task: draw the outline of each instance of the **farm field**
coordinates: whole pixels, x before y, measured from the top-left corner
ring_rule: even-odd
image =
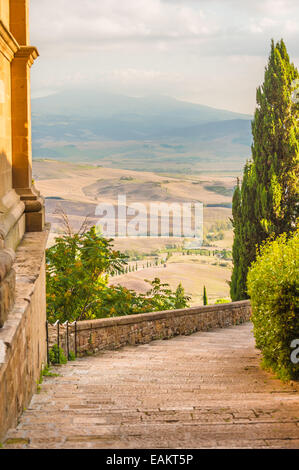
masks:
[[[113,278],[112,283],[116,282],[128,288],[145,293],[149,286],[144,280],[158,277],[175,289],[181,281],[187,294],[192,295],[191,305],[202,304],[203,285],[206,285],[210,304],[221,298],[229,299],[229,284],[231,265],[229,258],[224,261],[212,254],[216,250],[231,250],[232,242],[232,230],[228,223],[231,213],[231,200],[236,181],[236,175],[203,174],[167,176],[149,172],[107,168],[96,165],[61,162],[50,160],[34,160],[33,176],[37,187],[46,199],[47,221],[51,223],[51,233],[49,239],[49,246],[55,242],[55,238],[63,232],[61,209],[65,212],[74,231],[78,230],[86,218],[91,226],[98,222],[95,212],[96,206],[101,203],[117,204],[118,195],[126,195],[127,203],[142,202],[147,208],[151,202],[181,203],[186,202],[202,202],[204,206],[204,235],[210,238],[207,248],[212,256],[202,256],[195,254],[184,256],[179,252],[184,240],[180,238],[115,238],[114,247],[123,252],[128,252],[130,263],[136,264],[135,259],[142,258],[138,263],[138,270]],[[162,265],[154,266],[155,260],[168,257],[166,268]],[[147,268],[146,259],[151,261],[152,266]],[[224,228],[218,228],[222,224]]]
[[[157,277],[164,283],[168,283],[174,291],[180,282],[184,286],[186,294],[191,295],[190,306],[201,305],[203,301],[203,290],[205,285],[207,290],[209,303],[213,304],[219,299],[229,299],[229,286],[227,282],[230,278],[231,269],[229,262],[225,268],[212,256],[208,261],[205,256],[189,256],[183,256],[170,258],[165,267],[161,266],[142,269],[142,262],[139,263],[140,270],[123,275],[111,280],[111,284],[119,284],[131,290],[137,291],[141,293],[146,293],[149,289],[149,284],[144,280],[151,280]]]

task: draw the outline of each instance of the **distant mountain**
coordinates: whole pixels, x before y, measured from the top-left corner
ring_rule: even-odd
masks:
[[[104,160],[106,164],[123,167],[127,164],[129,168],[138,169],[142,160],[155,159],[156,167],[160,169],[160,163],[166,158],[188,162],[191,158],[200,161],[203,155],[219,158],[219,151],[223,150],[223,157],[236,159],[239,152],[241,163],[248,157],[251,140],[251,116],[181,101],[165,96],[149,96],[140,98],[109,94],[91,90],[72,90],[32,100],[33,124],[33,143],[34,157],[92,161]]]
[[[152,95],[144,97],[131,97],[106,93],[95,90],[78,90],[68,90],[41,98],[32,99],[32,112],[38,114],[46,114],[62,116],[73,115],[84,117],[103,117],[108,118],[110,117],[121,116],[126,119],[129,115],[144,116],[149,117],[166,115],[173,119],[185,118],[188,123],[194,122],[198,123],[234,119],[251,119],[250,115],[236,113],[229,111],[217,109],[210,107],[178,100],[169,96]]]

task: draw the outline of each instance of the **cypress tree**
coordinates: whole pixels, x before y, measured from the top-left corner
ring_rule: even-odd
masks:
[[[207,306],[208,304],[208,300],[207,293],[205,285],[204,287],[203,302],[204,306]]]
[[[178,309],[185,308],[186,306],[186,301],[185,292],[184,288],[181,283],[180,283],[177,288],[175,294],[175,308]]]
[[[292,101],[292,83],[299,75],[297,69],[290,62],[284,42],[282,40],[274,46],[273,40],[271,46],[271,52],[263,86],[257,90],[257,107],[252,127],[253,138],[252,157],[255,165],[257,198],[255,208],[259,225],[258,242],[266,239],[271,232],[277,235],[294,230],[299,213],[298,208],[299,130],[298,120],[299,116],[299,106]]]
[[[241,245],[242,247],[241,238],[241,193],[239,179],[237,181],[237,186],[234,192],[232,204],[232,221],[234,232],[234,242],[232,252],[234,263],[234,268],[232,273],[231,284],[231,297],[233,301],[238,299],[240,295],[240,287],[239,285],[241,277],[240,273],[241,263],[240,261],[241,257]]]
[[[295,230],[299,214],[298,195],[299,161],[299,105],[292,100],[293,91],[292,84],[299,75],[297,69],[290,61],[283,39],[275,45],[272,40],[269,60],[265,72],[265,77],[263,85],[257,89],[257,106],[252,124],[253,143],[252,148],[252,160],[245,165],[241,191],[238,184],[233,199],[233,225],[234,231],[233,260],[234,266],[231,282],[231,296],[233,301],[248,298],[246,284],[249,267],[256,257],[256,247],[261,245],[264,240],[271,236],[275,237],[285,232],[290,233]]]

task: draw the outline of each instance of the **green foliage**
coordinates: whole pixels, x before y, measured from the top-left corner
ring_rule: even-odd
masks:
[[[230,300],[226,299],[218,299],[216,302],[216,304],[221,304],[230,303]]]
[[[134,179],[133,177],[129,176],[122,176],[120,179],[120,181],[133,181]]]
[[[96,318],[97,303],[102,292],[108,284],[108,274],[114,272],[121,272],[126,262],[126,257],[119,252],[112,249],[112,241],[103,237],[97,233],[94,226],[88,231],[81,234],[67,235],[57,238],[54,246],[47,250],[46,256],[47,264],[47,306],[48,320],[54,323],[57,319],[61,322]]]
[[[57,377],[60,375],[52,372],[51,371],[49,365],[46,365],[41,372],[40,379],[40,384],[42,383],[43,379],[43,377]]]
[[[49,351],[49,363],[52,364],[65,364],[67,363],[67,359],[62,348],[55,344]]]
[[[185,295],[183,288],[180,284],[175,292],[171,290],[168,284],[164,284],[157,278],[149,282],[151,289],[145,294],[138,294],[119,285],[108,285],[109,279],[109,274],[122,272],[127,257],[112,249],[112,240],[108,240],[97,234],[94,227],[84,234],[66,235],[56,239],[56,244],[47,251],[47,306],[48,320],[53,323],[58,320],[61,322],[111,317],[156,311],[183,308],[187,307],[190,297]],[[52,359],[57,361],[57,352],[52,351]],[[133,265],[132,269],[138,268]]]
[[[186,308],[188,307],[189,296],[186,296],[183,288],[181,284],[180,284],[175,292],[172,291],[168,283],[161,283],[160,278],[156,278],[152,281],[146,281],[151,285],[151,289],[144,295],[140,295],[142,302],[142,308],[144,312],[159,311]]]
[[[248,274],[248,291],[250,295],[253,312],[252,318],[257,347],[263,352],[264,366],[270,367],[283,379],[299,379],[299,364],[293,364],[290,357],[292,352],[291,342],[299,337],[299,247],[299,230],[289,240],[285,233],[273,241],[269,241],[263,244]]]
[[[224,232],[232,229],[232,222],[229,220],[225,221],[221,220],[218,220],[207,229],[204,229],[204,244],[208,245],[209,247],[210,243],[224,239]]]
[[[206,239],[207,241],[212,242],[222,240],[224,239],[224,233],[222,231],[218,231],[220,232],[214,233],[215,232],[209,233],[207,234]]]
[[[203,301],[203,303],[206,307],[208,304],[208,300],[206,287],[204,286]]]
[[[152,288],[144,294],[137,294],[135,291],[129,290],[121,286],[116,286],[112,289],[108,289],[107,295],[101,309],[98,313],[98,318],[102,318],[135,314],[184,308],[188,307],[188,302],[191,297],[186,296],[182,285],[180,284],[175,292],[172,291],[167,283],[163,284],[161,283],[160,279],[156,278],[152,281],[147,281]]]
[[[68,360],[71,361],[75,361],[76,359],[75,353],[72,351],[70,351],[68,355]]]
[[[204,188],[209,191],[211,191],[224,196],[232,196],[232,189],[220,184],[211,184],[209,185],[205,185]]]
[[[190,301],[190,297],[186,297],[184,288],[183,287],[181,283],[180,283],[177,288],[175,294],[175,308],[178,309],[186,308],[188,306],[187,303],[189,299]]]
[[[233,219],[234,235],[233,258],[234,266],[231,282],[231,296],[233,301],[248,298],[246,283],[249,267],[256,257],[256,247],[261,245],[263,241],[272,236],[278,236],[283,233],[289,233],[295,230],[298,213],[299,147],[299,105],[292,101],[292,81],[299,77],[298,71],[290,61],[283,40],[276,44],[272,41],[270,55],[263,85],[257,91],[257,106],[252,124],[253,143],[252,148],[252,161],[247,163],[244,170],[243,180],[241,190],[238,183],[233,200]]]
[[[232,252],[229,250],[224,249],[220,254],[220,256],[222,259],[229,260],[232,258]]]

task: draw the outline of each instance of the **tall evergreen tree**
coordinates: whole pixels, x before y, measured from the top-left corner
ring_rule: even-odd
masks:
[[[237,181],[237,186],[234,192],[232,204],[232,221],[234,232],[234,241],[232,253],[233,258],[234,262],[234,269],[232,274],[231,285],[231,296],[232,300],[237,300],[239,296],[240,287],[239,286],[239,281],[241,277],[240,272],[241,265],[240,261],[241,255],[241,194],[239,179]]]
[[[289,233],[295,230],[299,214],[299,191],[298,187],[299,173],[299,105],[292,100],[293,88],[293,81],[299,77],[298,71],[290,61],[284,42],[282,40],[275,45],[272,40],[269,60],[265,72],[265,77],[263,85],[257,89],[257,106],[252,124],[253,143],[252,148],[252,160],[245,165],[241,191],[238,184],[233,199],[233,224],[235,237],[233,248],[233,257],[234,267],[231,282],[231,295],[233,301],[247,298],[246,280],[249,267],[256,257],[256,247],[269,237],[278,235],[285,232]]]
[[[208,300],[206,287],[204,286],[203,301],[204,306],[207,306],[208,304]]]

